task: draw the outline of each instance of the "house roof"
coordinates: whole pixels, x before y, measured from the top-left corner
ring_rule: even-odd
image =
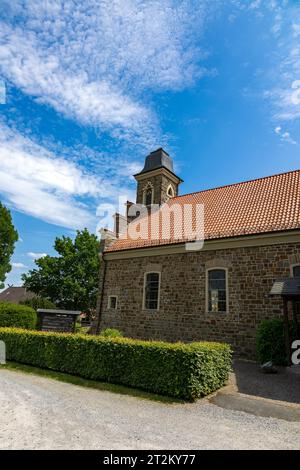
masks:
[[[198,204],[204,204],[204,240],[215,239],[298,229],[300,228],[300,170],[289,172],[212,189],[202,191],[172,198],[167,203],[170,207],[174,204],[184,205],[189,203],[194,207]],[[117,240],[105,250],[108,252],[180,243],[194,240],[182,237],[182,228],[177,226],[171,227],[170,236],[165,239],[162,235],[162,228],[160,222],[159,235],[154,239],[150,239],[150,236],[145,239],[134,239],[129,236]],[[151,217],[147,216],[147,222],[149,227]],[[139,223],[134,220],[130,225]]]
[[[154,170],[163,167],[167,168],[170,171],[174,173],[173,165],[173,161],[172,159],[166,151],[161,148],[158,149],[150,153],[146,158],[144,167],[139,174]]]
[[[0,294],[0,302],[20,303],[22,301],[35,297],[35,294],[29,291],[24,287],[12,287],[14,286],[6,288],[4,291],[3,290]]]
[[[39,308],[38,310],[37,308],[37,313],[40,314],[59,315],[66,315],[77,316],[81,314],[81,311],[70,310],[58,309],[51,309]]]
[[[273,295],[280,295],[284,297],[300,297],[300,278],[285,278],[287,279],[277,280],[273,285],[270,294]]]

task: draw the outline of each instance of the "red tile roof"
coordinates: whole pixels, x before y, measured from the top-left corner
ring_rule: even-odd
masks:
[[[202,191],[181,196],[169,200],[168,205],[178,204],[182,206],[186,204],[204,204],[204,239],[214,239],[263,233],[290,230],[300,228],[300,170],[290,172]],[[119,239],[105,250],[109,252],[178,243],[188,240],[181,237],[182,229],[174,224],[169,237],[163,238],[161,225],[159,231],[159,236],[154,239],[135,239],[129,238]],[[147,217],[149,225],[151,222],[150,217]],[[138,224],[134,220],[131,224]]]

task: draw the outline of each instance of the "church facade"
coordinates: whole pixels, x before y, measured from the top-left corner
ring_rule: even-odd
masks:
[[[262,320],[282,316],[282,300],[269,296],[270,291],[275,280],[292,276],[300,277],[300,170],[180,196],[179,187],[182,180],[174,173],[172,158],[162,149],[158,149],[147,157],[142,171],[135,176],[137,183],[137,194],[136,203],[147,207],[146,212],[140,215],[139,207],[128,201],[126,217],[116,214],[115,233],[106,232],[101,244],[102,257],[97,315],[93,329],[95,333],[109,327],[120,329],[127,337],[172,341],[221,341],[230,343],[236,353],[250,358],[255,356],[255,338],[257,326]],[[154,238],[149,234],[140,238],[130,236],[126,229],[139,225],[146,219],[148,226],[153,214],[161,212],[158,208],[175,208],[200,205],[204,208],[204,242],[200,249],[188,250],[185,243],[192,240],[184,238],[177,219],[171,216],[171,230],[166,238],[161,224]]]

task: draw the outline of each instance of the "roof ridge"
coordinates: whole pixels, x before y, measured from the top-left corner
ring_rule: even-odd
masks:
[[[202,190],[188,193],[173,197],[172,200],[178,199],[183,197],[206,192],[211,191],[217,190],[218,189],[222,189],[228,187],[236,186],[262,180],[266,180],[272,178],[289,174],[294,173],[300,172],[300,168],[296,170],[292,170],[281,173],[277,173],[275,174],[257,178],[255,178],[248,180],[235,183],[228,184]]]

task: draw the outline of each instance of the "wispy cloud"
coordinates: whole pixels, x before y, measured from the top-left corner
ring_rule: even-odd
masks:
[[[274,2],[274,18],[272,30],[275,39],[277,60],[274,65],[273,76],[277,78],[273,86],[266,94],[273,104],[274,108],[274,118],[281,122],[286,121],[293,121],[300,118],[300,19],[300,6],[298,2],[285,2],[284,6],[282,2]]]
[[[0,122],[0,184],[1,192],[15,209],[48,222],[73,229],[79,229],[85,226],[93,230],[96,226],[96,211],[98,204],[102,201],[116,202],[119,194],[127,194],[131,196],[129,176],[139,168],[137,162],[133,161],[129,162],[121,157],[117,159],[114,154],[110,156],[83,146],[76,148],[65,148],[57,143],[49,149],[47,145],[39,144],[16,130]],[[93,170],[88,170],[82,165],[88,161]]]
[[[76,197],[92,195],[96,195],[99,190],[94,179],[84,174],[83,170],[79,169],[72,163],[57,157],[46,149],[3,125],[0,129],[0,185],[1,191],[16,209],[49,222],[72,228],[91,224],[92,218],[90,213]]]
[[[119,139],[140,139],[147,142],[159,133],[159,125],[154,113],[141,97],[141,92],[147,89],[163,89],[174,90],[188,86],[206,72],[200,65],[200,59],[205,57],[205,51],[200,50],[196,43],[202,30],[209,4],[208,0],[175,2],[168,0],[150,2],[137,0],[91,0],[81,3],[71,0],[61,1],[38,3],[28,0],[25,10],[22,0],[7,4],[6,20],[0,23],[0,62],[3,75],[25,93],[31,95],[39,102],[51,106],[59,112],[84,124],[97,126],[102,130],[108,130]],[[12,21],[14,17],[18,18],[17,22]]]
[[[89,0],[82,2],[71,0],[43,2],[16,0],[2,0],[2,18],[0,22],[0,67],[2,78],[28,96],[38,105],[50,106],[59,114],[88,129],[92,126],[100,138],[109,134],[114,145],[112,152],[97,151],[82,144],[65,149],[57,140],[47,142],[39,135],[33,137],[9,116],[0,130],[0,189],[10,204],[18,210],[49,222],[70,228],[95,227],[96,207],[104,200],[116,200],[118,194],[126,192],[131,198],[130,176],[140,168],[134,155],[142,155],[159,145],[164,145],[169,137],[162,134],[158,116],[152,104],[153,93],[164,90],[179,90],[192,85],[208,71],[202,65],[207,53],[198,46],[205,24],[213,7],[208,0],[184,0],[180,2],[169,0]],[[122,153],[122,145],[135,151]]]
[[[293,139],[288,131],[283,131],[281,127],[282,126],[276,126],[274,130],[276,134],[280,136],[280,139],[284,142],[286,142],[292,144],[297,144],[297,142]]]

